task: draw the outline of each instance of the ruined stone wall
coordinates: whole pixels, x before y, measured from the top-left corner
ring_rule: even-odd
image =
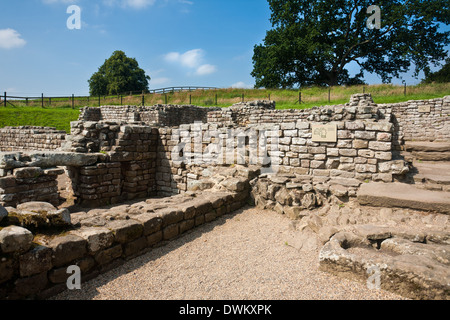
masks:
[[[218,110],[218,108],[206,108],[189,105],[156,105],[151,107],[147,106],[142,107],[132,106],[103,106],[99,108],[86,107],[81,110],[79,121],[92,121],[96,122],[101,121],[105,121],[121,123],[127,123],[140,122],[141,124],[163,126],[176,126],[182,124],[193,123],[197,121],[206,122],[208,112]]]
[[[432,141],[441,142],[450,140],[450,96],[446,96],[448,97],[426,100],[409,101],[404,103],[388,104],[381,104],[378,106],[381,112],[392,116],[392,121],[395,126],[395,130],[394,142],[398,149],[406,141]]]
[[[149,202],[140,203],[136,206],[127,206],[118,212],[110,211],[116,218],[101,223],[102,219],[97,218],[96,222],[84,220],[78,221],[79,226],[68,230],[62,229],[59,234],[50,238],[43,236],[38,228],[20,225],[14,219],[20,212],[14,208],[7,208],[7,216],[0,215],[0,267],[0,299],[45,299],[67,288],[67,280],[73,273],[68,266],[78,266],[82,276],[81,280],[85,281],[118,266],[126,261],[143,253],[162,243],[176,238],[191,229],[214,220],[226,214],[234,212],[245,205],[248,192],[248,185],[247,191],[238,193],[229,192],[211,193],[200,197],[187,197],[175,199],[163,206]],[[70,215],[64,208],[60,213]],[[43,204],[38,204],[39,209]]]
[[[27,126],[22,126],[20,127],[10,127],[0,128],[0,152],[11,151],[34,150],[40,150],[47,151],[59,149],[65,140],[66,132],[58,130],[54,128],[37,127]]]
[[[71,143],[66,145],[67,151],[90,152],[101,152],[105,155],[104,160],[93,165],[69,168],[75,194],[81,204],[92,206],[119,203],[117,202],[150,196],[155,194],[156,152],[158,133],[157,129],[146,126],[121,126],[117,123],[109,122],[77,122],[72,124],[72,134],[67,140]]]
[[[232,166],[236,164],[265,166],[280,174],[285,174],[315,177],[315,182],[322,184],[322,189],[342,195],[355,196],[358,188],[364,181],[377,181],[392,182],[395,176],[404,174],[408,169],[404,159],[394,159],[392,151],[392,140],[394,125],[385,119],[376,120],[377,114],[370,108],[357,107],[354,112],[348,114],[356,120],[333,121],[327,122],[336,125],[336,142],[313,142],[312,131],[314,122],[300,120],[279,124],[254,125],[249,127],[232,127],[215,124],[194,124],[171,128],[163,128],[159,130],[159,141],[157,163],[157,191],[163,191],[168,195],[191,190],[199,187],[199,180],[208,177],[208,167],[219,165]],[[317,119],[324,121],[320,114]]]
[[[295,122],[299,120],[312,121],[335,121],[377,118],[376,105],[369,94],[361,94],[352,96],[351,102],[344,105],[340,105],[320,107],[315,107],[311,109],[275,109],[275,102],[271,101],[258,101],[236,104],[230,107],[215,111],[211,111],[208,115],[208,123],[243,126],[261,124],[277,124],[291,122]]]
[[[63,174],[65,170],[56,168],[44,169],[37,167],[27,167],[23,168],[18,168],[13,170],[11,175],[0,177],[0,205],[7,206],[15,206],[19,204],[34,201],[41,201],[48,202],[56,206],[59,205],[58,184],[57,179],[58,175]]]

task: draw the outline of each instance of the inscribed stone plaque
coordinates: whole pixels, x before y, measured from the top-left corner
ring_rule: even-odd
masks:
[[[312,125],[312,141],[315,142],[337,142],[337,125],[335,124],[327,124],[325,125]]]
[[[431,107],[429,106],[419,106],[418,108],[418,112],[421,113],[430,113],[431,111]]]

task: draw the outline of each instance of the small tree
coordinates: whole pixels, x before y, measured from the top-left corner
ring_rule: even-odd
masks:
[[[110,58],[106,60],[96,73],[94,73],[88,81],[91,95],[113,95],[125,92],[136,91],[148,91],[150,77],[146,75],[144,70],[140,68],[136,59],[127,57],[123,51],[115,51]]]
[[[434,83],[432,82],[439,83],[450,83],[450,58],[446,58],[446,64],[438,71],[429,74],[422,82],[425,83]]]

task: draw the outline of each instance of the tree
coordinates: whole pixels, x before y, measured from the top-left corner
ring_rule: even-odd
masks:
[[[256,79],[256,87],[281,88],[291,88],[295,86],[324,85],[340,85],[361,83],[365,71],[379,75],[384,83],[390,82],[393,77],[397,77],[410,69],[411,65],[415,65],[415,77],[423,70],[427,76],[430,72],[430,62],[437,66],[447,55],[445,47],[449,42],[449,32],[439,32],[440,23],[448,24],[450,19],[449,0],[380,0],[376,2],[381,10],[381,28],[368,28],[367,23],[372,13],[367,11],[374,1],[363,0],[268,0],[272,14],[270,20],[274,29],[268,31],[263,43],[254,47],[253,66],[252,76]],[[351,61],[359,66],[359,73],[351,77],[347,68]]]
[[[136,91],[148,91],[150,77],[145,75],[145,71],[140,68],[138,62],[133,58],[128,58],[123,51],[115,51],[110,58],[106,60],[104,64],[99,69],[88,81],[91,95],[113,95],[125,92]]]
[[[434,83],[432,82],[439,83],[450,83],[450,57],[446,59],[446,64],[438,71],[429,74],[422,82],[423,83]]]

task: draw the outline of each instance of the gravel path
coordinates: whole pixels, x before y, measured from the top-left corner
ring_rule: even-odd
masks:
[[[92,280],[82,284],[82,290],[63,292],[52,299],[113,300],[300,300],[403,299],[399,296],[385,291],[369,290],[365,283],[352,281],[336,277],[318,270],[318,251],[300,251],[290,244],[295,242],[296,233],[290,220],[273,212],[253,208],[239,211],[232,215],[226,215],[211,223],[202,226],[165,245],[127,262],[123,265]]]

